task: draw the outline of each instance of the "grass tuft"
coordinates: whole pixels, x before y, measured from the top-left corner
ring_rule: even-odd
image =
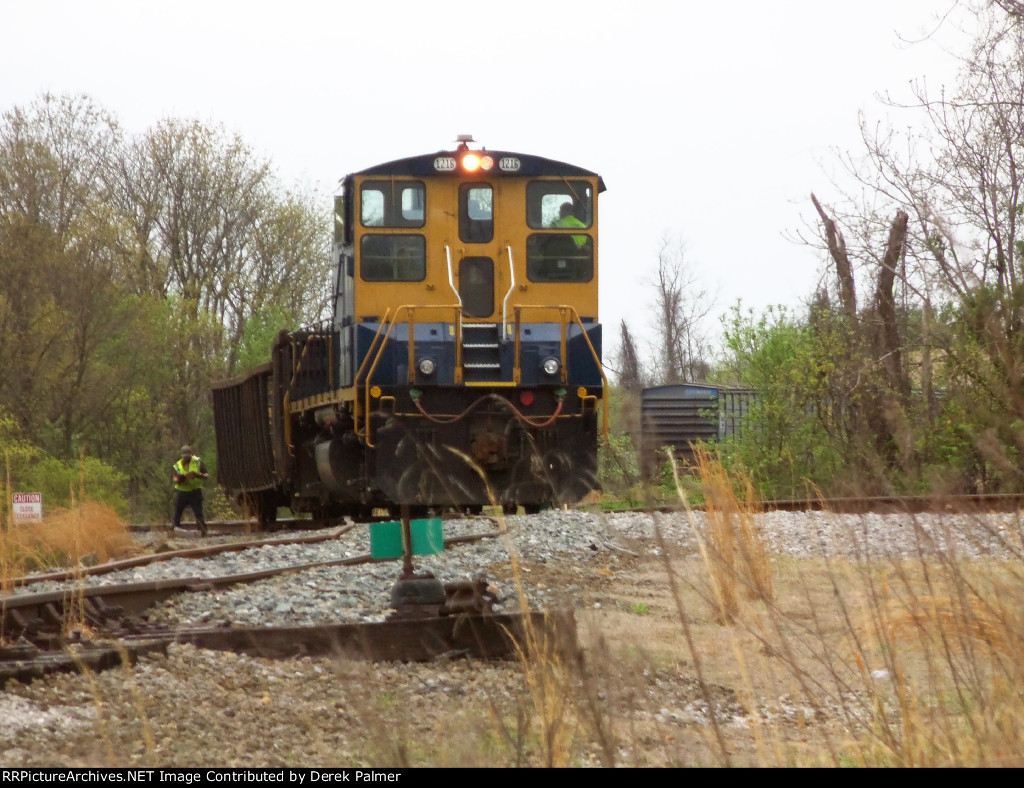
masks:
[[[87,563],[101,563],[131,555],[137,550],[124,521],[109,506],[91,501],[83,501],[67,509],[50,507],[41,523],[13,523],[0,530],[0,588],[10,592],[15,578],[46,568],[81,566]]]

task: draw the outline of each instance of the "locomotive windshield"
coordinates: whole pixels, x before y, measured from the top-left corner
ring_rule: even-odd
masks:
[[[493,190],[490,185],[474,183],[460,185],[459,204],[459,235],[461,240],[468,243],[489,243],[493,238]]]

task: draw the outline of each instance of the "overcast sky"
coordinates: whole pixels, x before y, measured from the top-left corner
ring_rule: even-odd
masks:
[[[0,30],[0,112],[33,101],[44,92],[88,94],[135,133],[168,116],[221,124],[273,162],[283,183],[316,187],[328,198],[343,175],[384,161],[451,147],[457,135],[469,133],[489,149],[524,152],[569,162],[601,173],[609,189],[601,197],[601,319],[605,326],[606,357],[615,347],[624,317],[641,339],[650,336],[651,279],[663,238],[682,240],[704,288],[716,296],[716,315],[738,301],[759,311],[772,304],[798,305],[812,293],[824,266],[820,256],[783,238],[812,215],[810,191],[827,203],[835,192],[823,170],[833,148],[856,150],[858,111],[878,120],[889,114],[874,96],[885,89],[906,97],[909,80],[925,76],[932,86],[951,81],[955,69],[933,42],[901,43],[925,38],[954,0],[732,0],[537,1],[343,0],[7,0]]]

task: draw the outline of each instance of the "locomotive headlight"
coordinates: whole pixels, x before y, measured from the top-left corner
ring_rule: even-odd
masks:
[[[560,364],[558,360],[552,356],[543,360],[542,367],[543,371],[548,375],[554,375],[558,373],[560,368]]]
[[[418,365],[419,371],[424,375],[428,376],[433,374],[436,369],[436,363],[430,358],[422,358]]]
[[[465,171],[470,172],[474,172],[481,168],[481,157],[475,153],[466,153],[462,159],[462,166]]]
[[[492,169],[494,165],[494,161],[492,157],[487,155],[483,155],[480,160],[480,167],[485,171]]]

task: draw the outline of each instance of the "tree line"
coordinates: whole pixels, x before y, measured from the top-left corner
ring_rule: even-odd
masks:
[[[284,186],[268,161],[222,127],[176,118],[164,119],[140,134],[126,134],[115,117],[88,96],[46,94],[26,106],[11,107],[0,118],[0,385],[0,442],[13,475],[11,485],[50,488],[58,502],[68,498],[70,483],[87,470],[86,488],[109,491],[110,501],[128,501],[127,513],[137,518],[165,514],[170,466],[183,442],[194,443],[215,464],[209,384],[267,358],[270,334],[281,328],[325,315],[329,272],[329,201],[306,190]]]
[[[628,392],[652,384],[710,380],[752,388],[760,394],[741,435],[719,447],[725,462],[751,476],[766,497],[783,497],[818,490],[830,495],[941,492],[1020,492],[1024,487],[1024,200],[1024,6],[1014,0],[956,4],[979,28],[969,50],[961,54],[957,84],[936,90],[923,79],[913,84],[910,101],[886,100],[889,110],[911,121],[895,129],[861,119],[861,150],[836,155],[847,176],[828,201],[809,193],[814,220],[796,239],[820,249],[828,272],[803,309],[773,308],[758,316],[737,306],[723,319],[724,341],[716,351],[697,341],[703,296],[687,289],[685,255],[662,256],[655,285],[659,335],[655,352],[659,363],[645,365],[626,322],[620,327],[619,382]],[[634,409],[628,428],[640,428]]]
[[[627,393],[652,384],[708,381],[740,385],[759,392],[746,430],[720,447],[724,461],[751,476],[765,496],[785,497],[815,488],[827,494],[1021,491],[1024,444],[1024,203],[1024,6],[1014,0],[962,0],[958,5],[980,25],[955,85],[936,91],[922,79],[907,102],[888,104],[915,121],[892,129],[862,121],[861,151],[837,156],[848,177],[829,194],[808,191],[809,229],[796,239],[819,248],[828,273],[801,310],[771,309],[760,315],[736,307],[724,318],[722,347],[712,348],[702,327],[711,310],[678,243],[663,242],[653,285],[659,336],[652,360],[645,360],[624,321],[619,328],[618,385]],[[40,490],[59,502],[84,487],[91,496],[124,503],[133,518],[166,515],[169,464],[184,441],[197,445],[214,468],[210,383],[265,360],[270,338],[279,328],[326,317],[331,201],[281,183],[270,163],[221,127],[170,117],[133,136],[89,96],[43,95],[27,106],[10,108],[0,118],[0,448],[10,486]],[[626,396],[624,430],[639,433],[635,397]]]

